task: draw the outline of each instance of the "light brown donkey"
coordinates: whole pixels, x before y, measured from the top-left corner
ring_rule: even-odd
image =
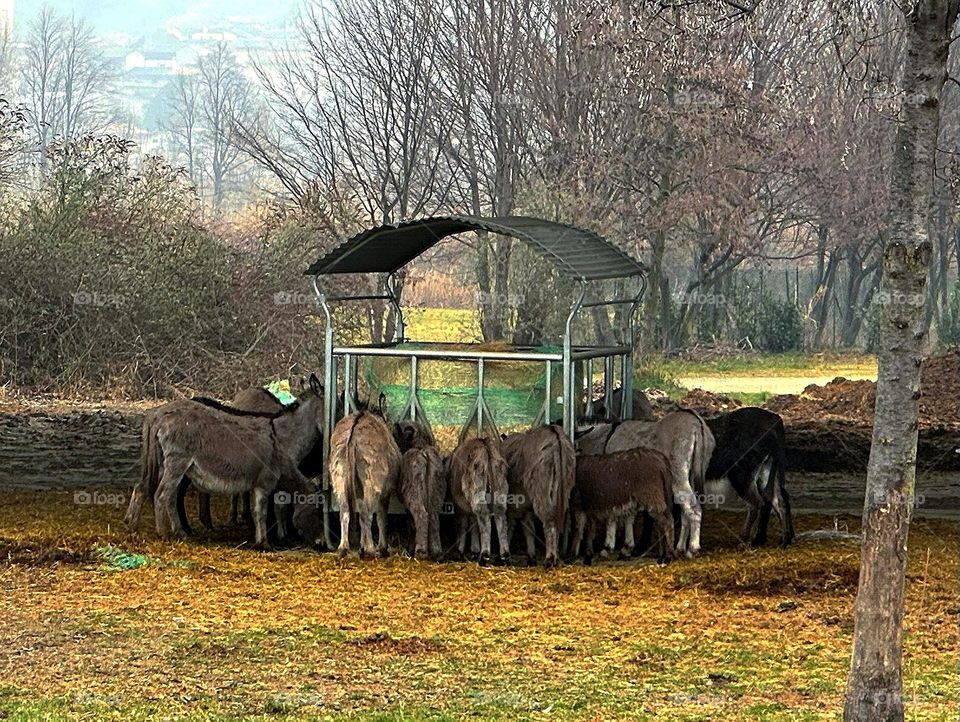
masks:
[[[298,402],[271,416],[245,414],[225,407],[212,407],[188,401],[175,402],[156,424],[156,442],[162,455],[163,471],[156,496],[157,530],[162,536],[169,532],[181,536],[185,534],[176,511],[179,481],[186,475],[201,492],[225,494],[252,492],[256,547],[267,548],[267,498],[278,487],[309,491],[308,481],[297,466],[315,446],[322,433],[323,407],[320,382],[311,374],[309,391]]]
[[[490,563],[491,531],[491,519],[495,522],[500,550],[498,562],[507,563],[510,557],[509,542],[506,520],[506,511],[509,492],[507,476],[507,464],[502,453],[500,439],[484,437],[467,439],[454,451],[449,460],[448,473],[450,491],[457,513],[459,538],[458,547],[461,555],[465,554],[467,537],[475,523],[480,535],[480,549],[479,564]]]
[[[331,485],[338,501],[341,526],[341,539],[337,552],[342,556],[350,552],[349,530],[351,511],[358,514],[361,527],[361,556],[374,556],[377,550],[382,554],[386,554],[387,505],[396,485],[400,466],[400,453],[392,433],[383,416],[384,397],[381,393],[380,414],[365,409],[341,419],[334,428],[330,440],[329,470]],[[375,551],[372,530],[373,516],[377,514],[378,540]]]

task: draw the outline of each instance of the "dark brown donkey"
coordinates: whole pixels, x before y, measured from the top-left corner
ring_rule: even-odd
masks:
[[[528,561],[535,562],[534,515],[540,520],[544,530],[545,550],[544,565],[550,567],[559,563],[559,535],[563,529],[571,492],[574,486],[576,458],[574,446],[560,426],[551,425],[508,436],[503,441],[503,452],[508,464],[508,475],[511,496],[508,511],[511,529],[518,520],[523,525],[526,541]]]
[[[386,554],[387,505],[396,485],[400,464],[400,452],[383,415],[384,398],[381,393],[380,413],[363,409],[340,420],[331,432],[329,468],[331,484],[340,506],[341,536],[338,552],[342,557],[350,551],[349,530],[351,512],[358,512],[361,528],[361,556],[374,556],[377,551]],[[374,548],[372,529],[374,514],[378,523],[378,544]]]
[[[254,521],[256,532],[255,543],[258,548],[268,548],[267,529],[267,507],[269,495],[279,486],[285,489],[309,492],[308,480],[299,470],[299,465],[315,446],[322,433],[323,409],[322,389],[316,376],[310,375],[309,390],[296,403],[273,415],[252,415],[222,407],[212,407],[189,401],[174,402],[156,425],[156,441],[164,464],[156,498],[157,531],[163,536],[170,532],[181,537],[184,531],[177,514],[176,502],[180,480],[187,475],[199,490],[207,493],[236,494],[252,491]],[[156,475],[158,455],[145,452],[147,469]],[[148,487],[150,474],[145,473]]]
[[[572,551],[574,556],[578,554],[588,522],[586,559],[592,558],[595,525],[606,524],[606,535],[603,556],[613,555],[619,521],[624,521],[625,531],[624,546],[620,553],[625,557],[630,557],[634,544],[634,519],[639,512],[646,512],[653,518],[660,541],[660,562],[666,562],[673,558],[673,486],[670,460],[663,454],[652,449],[635,448],[627,450],[599,455],[581,455],[577,457],[576,483],[571,502],[571,508],[575,522],[575,530]]]

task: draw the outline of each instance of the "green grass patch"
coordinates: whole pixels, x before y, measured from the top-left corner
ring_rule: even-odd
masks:
[[[696,375],[748,374],[765,375],[787,375],[810,374],[823,375],[853,373],[867,375],[876,373],[877,360],[875,356],[863,354],[813,354],[797,352],[775,354],[752,354],[699,361],[662,357],[657,358],[653,364],[676,377]]]
[[[738,401],[744,406],[761,406],[770,398],[775,394],[767,391],[761,391],[759,392],[731,392],[724,395],[734,400]]]

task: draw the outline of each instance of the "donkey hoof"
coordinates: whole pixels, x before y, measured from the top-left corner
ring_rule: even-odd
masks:
[[[374,559],[378,557],[378,553],[374,551],[364,549],[360,551],[359,557],[363,560],[369,560]]]
[[[630,560],[633,556],[633,550],[624,548],[619,553],[619,560]]]
[[[267,540],[262,542],[256,543],[253,545],[253,549],[257,551],[264,552],[268,552],[273,550],[272,546]]]
[[[349,548],[343,547],[337,548],[337,556],[341,559],[346,558],[350,552]]]
[[[491,563],[491,556],[487,553],[482,553],[478,556],[477,563],[481,566],[489,566]]]
[[[559,560],[554,557],[547,557],[544,561],[544,568],[555,568],[559,566]]]
[[[529,556],[527,557],[526,558],[526,565],[529,567],[533,567],[537,566],[537,561],[535,557]]]
[[[606,560],[612,558],[613,554],[613,550],[611,550],[604,548],[599,554],[599,559]]]

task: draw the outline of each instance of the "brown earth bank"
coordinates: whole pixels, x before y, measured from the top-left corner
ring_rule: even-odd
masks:
[[[866,469],[871,444],[876,396],[876,383],[868,380],[850,380],[839,377],[824,386],[809,384],[802,393],[773,396],[763,406],[779,414],[784,420],[787,438],[788,465],[792,470],[805,472],[862,471]],[[960,471],[960,349],[952,349],[943,354],[924,361],[921,372],[920,423],[918,443],[918,469],[922,471]],[[709,416],[731,411],[742,405],[737,399],[694,388],[678,404]],[[663,410],[673,405],[661,396],[654,394]]]

